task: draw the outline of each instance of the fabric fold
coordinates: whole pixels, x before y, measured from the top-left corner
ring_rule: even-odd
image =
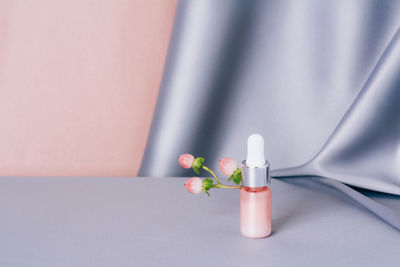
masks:
[[[327,177],[358,187],[393,194],[400,195],[400,74],[400,30],[398,30],[377,64],[363,88],[331,136],[318,154],[310,161],[304,165],[293,168],[277,170],[273,172],[273,176],[313,175]]]

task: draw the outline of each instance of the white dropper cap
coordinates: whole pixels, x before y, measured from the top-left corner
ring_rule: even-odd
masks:
[[[269,186],[270,182],[269,162],[265,160],[264,149],[264,140],[262,136],[258,134],[253,134],[248,138],[247,151],[247,159],[242,162],[242,171],[243,185],[247,187],[254,188]]]
[[[249,136],[247,144],[247,155],[246,164],[250,167],[260,167],[265,165],[264,143],[264,139],[261,135],[257,134],[253,134]]]

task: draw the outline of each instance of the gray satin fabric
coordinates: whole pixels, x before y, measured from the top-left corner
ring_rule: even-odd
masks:
[[[249,134],[257,132],[265,136],[267,156],[272,164],[274,177],[293,177],[305,175],[322,177],[338,190],[351,197],[400,230],[399,214],[359,193],[344,184],[386,193],[400,195],[400,31],[400,0],[321,1],[317,0],[299,1],[239,1],[185,0],[178,3],[175,22],[157,106],[139,176],[189,176],[193,173],[178,167],[176,159],[179,154],[188,153],[206,157],[208,166],[217,169],[218,158],[229,156],[241,161],[246,155],[246,139]]]

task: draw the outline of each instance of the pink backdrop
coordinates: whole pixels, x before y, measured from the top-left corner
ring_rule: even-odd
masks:
[[[133,176],[137,174],[150,125],[160,82],[177,0],[94,1],[90,0],[38,0],[2,0],[0,4],[0,175]]]

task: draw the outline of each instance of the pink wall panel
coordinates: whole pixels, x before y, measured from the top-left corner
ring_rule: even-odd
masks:
[[[137,174],[150,126],[167,50],[177,0],[113,0],[77,0],[73,1],[63,0],[18,0],[12,1],[0,0],[0,175],[93,176],[133,176]]]

